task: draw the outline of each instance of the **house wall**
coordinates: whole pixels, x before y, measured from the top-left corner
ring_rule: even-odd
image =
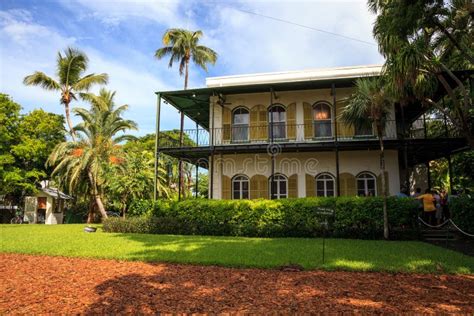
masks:
[[[335,152],[315,152],[299,153],[282,153],[277,155],[275,163],[275,173],[281,173],[288,177],[297,174],[297,197],[306,197],[306,182],[307,175],[314,177],[320,173],[327,172],[335,176],[336,170]],[[262,175],[268,178],[271,174],[271,157],[267,154],[234,154],[232,155],[215,155],[213,172],[214,179],[213,198],[218,199],[222,199],[222,192],[223,188],[222,181],[223,176],[230,178],[238,174],[244,174],[250,178],[255,175]],[[355,176],[361,172],[366,171],[370,172],[377,176],[380,176],[379,161],[379,151],[375,150],[372,151],[367,150],[363,151],[343,151],[339,152],[339,174],[345,173]],[[395,150],[386,150],[386,170],[388,174],[388,191],[390,195],[394,195],[398,193],[400,189],[400,182],[398,158],[398,152]]]
[[[332,117],[333,123],[335,115],[333,103],[333,97],[331,94],[331,89],[316,89],[314,90],[288,91],[284,92],[275,92],[277,98],[273,97],[273,104],[281,104],[286,107],[291,104],[296,104],[296,125],[308,124],[308,120],[312,121],[312,117],[304,117],[304,103],[312,105],[319,101],[324,101],[329,103],[332,107]],[[259,93],[232,95],[226,95],[226,103],[223,107],[217,103],[217,97],[211,97],[210,106],[210,120],[212,128],[220,129],[224,127],[223,116],[223,111],[231,111],[236,108],[243,106],[250,110],[256,106],[261,105],[267,109],[271,102],[270,92],[266,93]],[[336,88],[336,100],[337,104],[336,111],[336,116],[338,116],[346,105],[345,99],[353,92],[353,88]],[[386,129],[387,136],[394,138],[396,137],[396,126],[393,120],[395,119],[395,108],[392,107]],[[352,136],[354,132],[350,127],[346,126],[339,122],[338,127],[338,136]],[[214,144],[221,144],[226,142],[223,139],[223,133],[216,131]],[[296,131],[296,141],[305,141],[304,130],[300,128]],[[214,114],[214,121],[212,118]]]
[[[37,223],[38,221],[37,206],[38,208],[37,199],[39,197],[46,197],[47,199],[46,209],[45,216],[45,224],[61,224],[63,221],[63,206],[61,209],[61,213],[53,213],[55,200],[51,196],[46,194],[42,192],[38,192],[35,196],[30,196],[25,198],[25,214],[24,216],[26,221],[30,223]]]

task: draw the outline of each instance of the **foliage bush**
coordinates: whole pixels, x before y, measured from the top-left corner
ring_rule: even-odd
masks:
[[[449,207],[451,217],[455,224],[465,231],[471,234],[474,234],[474,195],[466,194],[460,196],[454,197],[450,200]]]
[[[309,237],[326,235],[334,237],[376,239],[383,237],[383,224],[382,199],[378,197],[363,198],[359,197],[341,197],[339,198],[312,198],[269,200],[254,200],[224,201],[201,199],[192,199],[180,201],[135,201],[129,212],[135,216],[127,219],[108,219],[104,221],[104,232],[181,234],[186,235],[206,235],[276,237]],[[412,199],[388,198],[389,220],[390,226],[396,234],[392,234],[393,238],[406,238],[407,232],[412,238],[416,230],[416,216],[417,202]],[[335,210],[334,216],[323,216],[318,210]],[[324,223],[327,219],[327,230]]]

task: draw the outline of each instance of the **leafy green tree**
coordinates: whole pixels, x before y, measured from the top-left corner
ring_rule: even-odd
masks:
[[[472,109],[473,90],[464,70],[474,70],[474,6],[468,0],[455,0],[447,1],[437,0],[391,1],[369,0],[368,4],[370,8],[377,16],[373,31],[378,42],[380,51],[386,59],[385,66],[385,72],[395,90],[402,105],[411,104],[414,98],[427,106],[436,108],[448,117],[453,126],[457,127],[460,134],[464,136],[472,150],[474,146],[474,113]],[[447,100],[434,101],[434,97],[439,85],[444,89],[449,97]]]
[[[203,34],[201,30],[193,31],[177,28],[170,28],[164,34],[162,40],[164,47],[157,49],[154,56],[159,59],[169,56],[169,67],[172,67],[174,62],[179,62],[179,74],[185,76],[184,81],[184,89],[188,89],[189,64],[191,60],[198,66],[206,71],[209,63],[214,65],[217,60],[217,54],[213,49],[198,44]],[[183,172],[183,166],[182,161],[179,161],[179,168],[181,176],[179,183],[184,189]],[[184,113],[181,111],[180,126],[180,130],[183,130],[184,126]],[[180,132],[180,145],[183,145],[183,134]]]
[[[393,105],[392,99],[389,91],[384,84],[383,77],[376,78],[365,78],[357,79],[354,93],[348,99],[348,105],[343,110],[341,114],[342,121],[357,128],[371,127],[374,126],[378,137],[380,148],[380,162],[381,182],[383,202],[384,232],[384,238],[389,239],[388,215],[387,210],[387,197],[385,167],[384,144],[383,137],[386,123]]]
[[[152,199],[153,195],[154,181],[153,182],[154,172],[154,156],[152,151],[142,150],[127,150],[122,153],[119,163],[111,165],[107,173],[107,185],[106,190],[108,198],[119,206],[124,217],[128,207],[133,200],[142,199]],[[159,166],[158,179],[158,190],[161,197],[169,197],[170,191],[166,185],[165,172],[164,166]]]
[[[77,99],[76,95],[78,92],[87,91],[95,84],[106,84],[108,80],[108,75],[104,73],[100,74],[90,74],[84,75],[88,65],[88,58],[84,53],[76,49],[70,47],[65,50],[64,54],[58,52],[56,68],[57,80],[56,80],[42,72],[37,71],[31,75],[24,77],[24,84],[29,85],[34,85],[39,86],[47,90],[59,91],[61,96],[60,101],[65,107],[66,118],[71,136],[75,142],[75,132],[70,117],[70,102]]]
[[[60,143],[54,150],[48,160],[49,165],[54,166],[53,175],[58,175],[67,186],[71,192],[79,189],[88,194],[103,218],[107,218],[106,210],[103,201],[104,191],[107,180],[105,176],[107,167],[121,162],[119,143],[134,138],[126,134],[117,135],[132,129],[136,129],[136,123],[122,118],[122,114],[129,107],[126,105],[116,106],[114,99],[115,93],[101,88],[99,95],[87,94],[81,96],[90,102],[91,109],[77,108],[73,110],[83,121],[74,128],[78,132],[79,138],[75,141]],[[93,207],[89,213],[89,222],[93,217]]]
[[[42,110],[35,110],[25,115],[20,115],[21,106],[13,101],[5,94],[0,94],[0,195],[5,195],[9,199],[16,203],[20,202],[22,196],[35,191],[40,180],[49,179],[50,170],[45,167],[45,163],[49,154],[56,145],[65,140],[64,119],[62,116],[46,112]]]

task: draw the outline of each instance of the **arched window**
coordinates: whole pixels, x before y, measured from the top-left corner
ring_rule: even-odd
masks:
[[[335,181],[333,176],[328,173],[323,173],[316,176],[316,196],[320,196],[327,197],[335,196]]]
[[[313,105],[313,113],[314,135],[316,137],[332,137],[332,115],[331,106],[326,102],[319,102]]]
[[[287,198],[288,196],[288,182],[287,178],[283,175],[279,174],[275,174],[272,178],[271,176],[269,180],[270,186],[269,184],[270,190],[270,195],[272,199],[276,199]]]
[[[232,142],[244,142],[248,141],[249,137],[249,112],[246,108],[240,107],[235,109],[232,113]]]
[[[377,194],[376,189],[376,177],[372,174],[368,172],[362,172],[356,177],[357,183],[357,194],[360,196],[374,196]]]
[[[232,199],[249,199],[249,179],[247,176],[243,175],[236,175],[232,180]]]
[[[285,108],[281,105],[272,105],[269,109],[269,126],[270,128],[269,133],[269,137],[275,139],[286,139],[286,112]]]

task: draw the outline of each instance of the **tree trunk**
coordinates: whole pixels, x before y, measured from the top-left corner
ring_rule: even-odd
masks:
[[[65,102],[64,104],[65,108],[66,119],[72,139],[75,143],[76,140],[75,135],[76,137],[75,133],[70,116],[70,113],[69,102]]]
[[[379,125],[377,128],[380,147],[380,160],[381,182],[382,192],[383,204],[383,208],[384,230],[384,237],[385,239],[389,239],[389,225],[388,221],[387,198],[386,186],[385,169],[385,164],[384,149],[383,134],[383,130],[379,123]]]
[[[95,203],[97,206],[100,213],[103,218],[108,218],[106,211],[100,196],[95,179],[91,172],[89,170],[88,174],[89,180],[93,191],[92,192]]]
[[[98,208],[100,213],[103,218],[108,218],[108,216],[106,212],[105,208],[102,202],[101,198],[99,194],[95,194],[94,199],[95,197],[95,202]]]
[[[186,193],[185,191],[184,184],[183,165],[182,160],[179,160],[179,187],[178,191],[182,193],[184,199],[186,197]],[[181,111],[180,124],[180,136],[179,140],[180,146],[181,148],[183,145],[183,140],[184,118],[184,113],[185,112]],[[187,90],[188,85],[189,69],[189,59],[187,59],[185,63],[185,75],[184,90]]]
[[[90,224],[94,222],[94,210],[95,204],[93,200],[94,199],[90,199],[89,206],[88,216],[87,219],[87,223]]]

